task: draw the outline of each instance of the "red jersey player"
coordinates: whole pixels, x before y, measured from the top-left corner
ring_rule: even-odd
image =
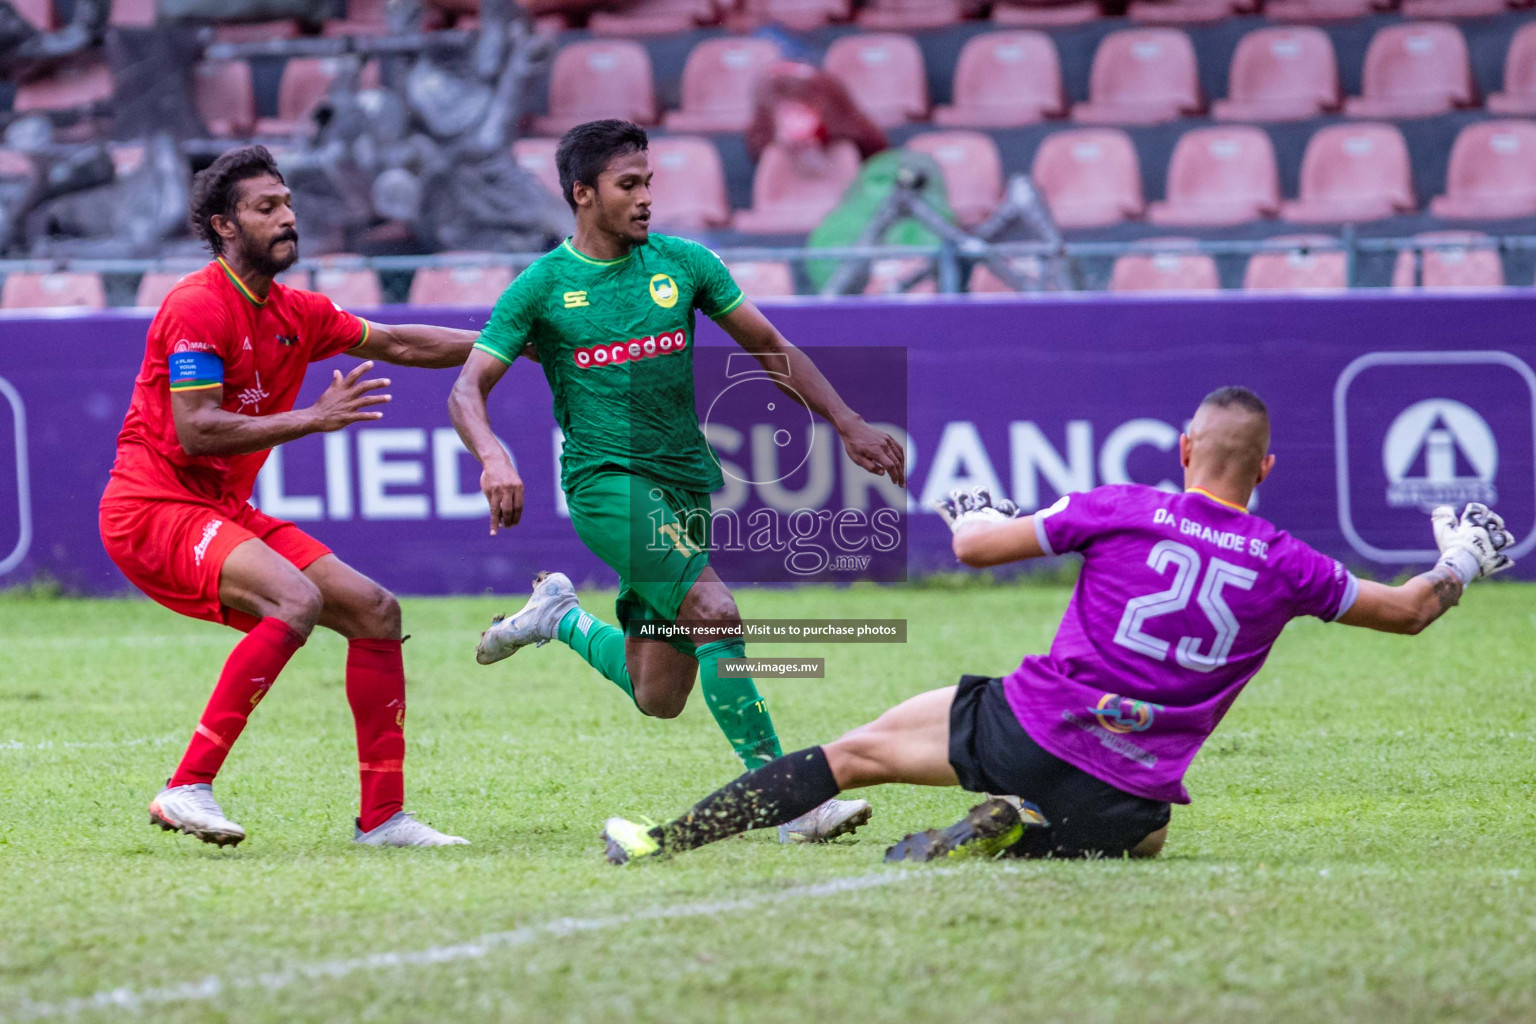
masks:
[[[211,783],[254,708],[317,623],[349,638],[345,688],[356,726],[363,800],[354,838],[367,845],[427,846],[463,844],[403,812],[405,684],[399,604],[387,590],[337,559],[325,545],[248,504],[257,473],[273,445],[381,417],[389,380],[363,378],[373,362],[334,375],[329,388],[310,408],[293,409],[308,364],[342,353],[410,366],[445,367],[463,364],[476,333],[421,325],[381,325],[345,313],[321,295],[283,286],[272,279],[298,259],[298,236],[289,190],[266,148],[252,147],[228,151],[194,179],[191,219],[216,259],[177,284],[155,316],[99,515],[105,550],[130,581],[155,600],[180,614],[227,624],[247,633],[230,654],[182,761],[149,808],[151,822],[222,846],[240,843],[246,832],[226,818],[213,797]]]

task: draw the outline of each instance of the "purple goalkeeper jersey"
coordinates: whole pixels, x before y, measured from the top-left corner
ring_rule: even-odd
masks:
[[[1175,494],[1135,484],[1108,486],[1070,495],[1035,514],[1036,532],[1047,555],[1080,551],[1085,562],[1049,654],[1028,657],[1004,682],[1007,699],[1027,734],[1052,754],[1126,792],[1157,800],[1189,803],[1182,779],[1194,755],[1262,664],[1289,619],[1309,615],[1332,621],[1352,607],[1359,583],[1341,564],[1246,511],[1198,490]]]

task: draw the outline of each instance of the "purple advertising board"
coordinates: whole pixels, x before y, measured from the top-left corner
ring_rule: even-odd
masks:
[[[744,367],[719,329],[701,322],[695,354],[699,412],[726,472],[715,510],[738,516],[739,550],[717,556],[727,581],[893,579],[955,567],[944,526],[926,507],[952,487],[985,483],[1031,510],[1064,493],[1123,480],[1177,487],[1179,431],[1203,394],[1225,383],[1253,386],[1272,406],[1277,467],[1257,496],[1256,512],[1355,568],[1389,576],[1434,558],[1426,509],[1478,499],[1495,504],[1518,539],[1517,560],[1536,543],[1536,293],[1457,295],[1359,293],[1322,297],[1229,295],[1193,298],[1111,296],[803,302],[768,306],[771,319],[812,354],[855,409],[908,441],[909,483],[905,493],[853,465],[825,424],[813,425],[756,362]],[[559,434],[540,367],[520,359],[491,397],[492,419],[527,484],[522,524],[491,538],[476,465],[456,440],[445,409],[452,371],[389,369],[394,400],[378,424],[299,439],[275,452],[253,500],[268,513],[298,522],[353,564],[402,594],[518,592],[540,568],[602,583],[615,578],[575,537],[558,483]],[[82,592],[106,594],[128,588],[100,547],[96,511],[145,341],[146,315],[111,312],[92,315],[0,318],[0,587],[48,577]],[[367,313],[377,320],[479,327],[488,311],[396,307]],[[330,373],[316,366],[299,401],[312,402]],[[1514,572],[1536,578],[1536,558]]]

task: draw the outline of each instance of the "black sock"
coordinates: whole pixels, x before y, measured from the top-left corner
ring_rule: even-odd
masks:
[[[698,802],[685,816],[651,830],[667,849],[677,851],[692,849],[751,829],[779,825],[795,818],[837,795],[839,789],[822,748],[817,746],[787,754],[744,774]]]

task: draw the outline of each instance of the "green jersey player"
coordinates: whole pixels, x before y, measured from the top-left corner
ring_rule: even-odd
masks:
[[[624,691],[644,714],[671,719],[682,711],[697,676],[716,722],[749,770],[782,753],[767,710],[752,680],[721,674],[719,661],[744,656],[741,620],[731,592],[709,564],[709,494],[723,485],[720,470],[699,427],[694,397],[693,356],[695,309],[714,319],[730,337],[767,366],[786,367],[796,386],[784,392],[833,424],[851,460],[866,470],[904,485],[904,451],[897,441],[867,424],[845,404],[803,351],[790,344],[744,296],[719,258],[698,243],[649,232],[651,198],[646,133],[628,121],[604,120],[577,126],[562,139],[556,154],[562,189],[577,218],[575,234],[520,274],[503,294],[453,390],[449,408],[460,437],[483,465],[481,485],[490,505],[491,532],[518,524],[524,485],[490,425],[486,397],[518,355],[527,355],[543,365],[564,439],[561,481],[574,528],[585,545],[621,576],[617,629],[580,608],[571,581],[560,573],[539,573],[530,602],[517,614],[496,620],[480,641],[476,659],[487,665],[531,644],[560,640]],[[781,829],[781,838],[824,839],[853,830],[870,816],[867,802],[831,800]],[[663,639],[638,635],[647,620],[679,624],[684,632]]]

